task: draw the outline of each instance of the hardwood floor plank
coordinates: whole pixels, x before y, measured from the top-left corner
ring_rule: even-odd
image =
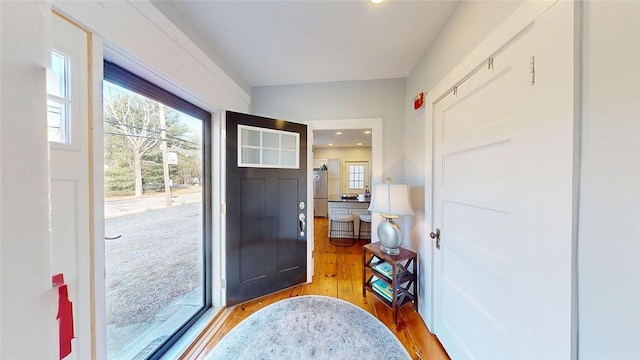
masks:
[[[417,350],[419,359],[440,360],[448,360],[449,358],[446,352],[438,340],[436,336],[431,334],[428,330],[419,314],[414,310],[410,308],[403,308],[402,311],[408,329],[411,329],[413,344]]]
[[[314,274],[312,283],[299,285],[241,304],[229,309],[230,313],[215,329],[215,334],[200,338],[206,344],[194,344],[191,352],[180,359],[187,360],[204,359],[220,340],[240,322],[247,317],[268,305],[290,297],[306,295],[323,295],[338,298],[354,304],[369,312],[383,323],[392,331],[407,350],[413,359],[448,360],[448,356],[436,337],[429,332],[420,316],[412,305],[407,305],[400,309],[398,316],[398,325],[393,325],[393,314],[391,309],[387,307],[370,293],[366,292],[366,297],[362,297],[362,246],[358,240],[355,245],[347,247],[337,247],[331,244],[327,236],[327,219],[317,217],[314,222],[315,227],[314,262]],[[200,350],[200,353],[195,353],[195,349]]]

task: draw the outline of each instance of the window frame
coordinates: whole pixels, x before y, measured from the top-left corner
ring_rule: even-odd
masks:
[[[345,160],[344,163],[344,189],[348,192],[357,192],[361,191],[363,194],[367,188],[370,187],[370,162],[363,160]],[[352,180],[351,176],[352,174],[351,170],[351,166],[363,166],[362,180],[357,179],[354,181],[362,181],[362,188],[355,188],[351,187]]]
[[[237,152],[238,150],[237,163],[238,167],[270,168],[291,169],[300,169],[300,134],[298,133],[280,130],[276,130],[246,125],[238,125]],[[245,145],[243,137],[244,130],[252,131],[259,133],[260,143],[257,145]],[[253,149],[259,151],[259,162],[243,162],[243,149]],[[277,134],[279,138],[278,143],[278,147],[269,147],[264,145],[264,134]],[[265,150],[270,151],[278,151],[278,164],[265,164]],[[294,152],[295,156],[295,165],[283,165],[282,160],[282,156],[283,152]],[[282,144],[282,135],[295,137],[295,146],[291,149],[284,148]]]
[[[59,104],[61,109],[60,120],[60,140],[51,140],[48,135],[48,143],[65,146],[72,145],[71,122],[71,85],[71,75],[72,71],[71,66],[71,57],[62,51],[55,49],[51,50],[51,57],[56,55],[62,58],[64,63],[64,72],[62,75],[62,82],[64,85],[64,93],[60,96],[49,93],[49,76],[52,69],[48,68],[47,71],[47,114],[49,114],[49,102],[53,102]],[[49,124],[47,115],[47,128],[48,130],[52,128]]]
[[[365,166],[361,164],[356,165],[354,164],[348,164],[348,181],[349,185],[348,186],[349,190],[365,190]],[[357,179],[356,175],[360,175]]]
[[[202,137],[203,141],[202,167],[203,175],[202,192],[203,232],[202,236],[203,262],[203,307],[198,311],[146,359],[155,360],[160,359],[185,333],[213,307],[212,292],[212,235],[213,231],[212,184],[213,171],[212,166],[212,117],[209,112],[191,103],[139,76],[111,62],[104,60],[104,80],[108,81],[144,96],[203,121]]]

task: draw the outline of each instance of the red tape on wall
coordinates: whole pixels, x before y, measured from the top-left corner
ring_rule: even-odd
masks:
[[[72,341],[75,337],[74,333],[73,318],[73,306],[71,301],[69,301],[68,294],[68,286],[64,282],[63,274],[57,274],[52,277],[53,285],[58,287],[58,308],[57,319],[59,322],[59,355],[61,360],[70,354],[72,350]]]

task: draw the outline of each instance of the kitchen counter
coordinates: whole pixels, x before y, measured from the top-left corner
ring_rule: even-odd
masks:
[[[352,203],[362,203],[369,204],[371,199],[370,197],[366,197],[362,200],[354,199],[344,199],[342,198],[338,195],[332,195],[328,196],[328,202]]]

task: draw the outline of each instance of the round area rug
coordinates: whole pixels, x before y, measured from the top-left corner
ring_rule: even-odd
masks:
[[[268,306],[249,316],[235,327],[220,341],[209,355],[207,360],[240,359],[394,359],[410,359],[409,355],[397,338],[384,324],[366,311],[348,302],[339,299],[323,296],[301,296],[282,300]]]

